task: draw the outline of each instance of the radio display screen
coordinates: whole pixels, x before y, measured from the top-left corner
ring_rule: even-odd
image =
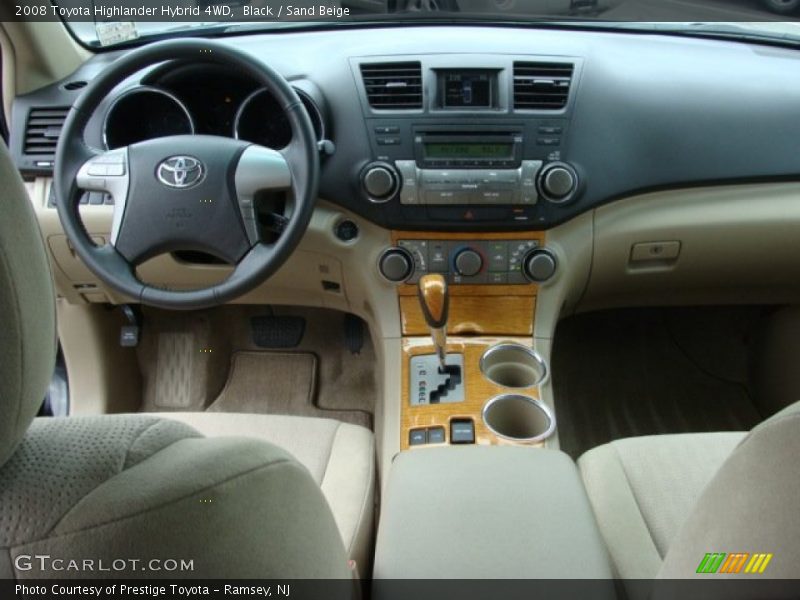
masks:
[[[424,143],[425,159],[508,159],[512,157],[513,149],[513,144],[509,143],[466,143],[462,142],[450,143]]]
[[[489,72],[455,72],[449,71],[441,74],[441,93],[443,100],[443,108],[490,108],[492,104],[494,74]]]

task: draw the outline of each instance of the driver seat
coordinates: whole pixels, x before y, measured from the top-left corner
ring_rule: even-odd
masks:
[[[57,347],[55,297],[48,258],[27,192],[4,144],[0,141],[0,186],[4,211],[0,224],[0,312],[3,316],[0,338],[0,578],[149,577],[272,579],[349,579],[353,575],[347,561],[352,539],[346,548],[330,505],[308,468],[286,451],[261,439],[238,437],[205,437],[189,423],[147,415],[120,415],[62,418],[35,418],[52,375]],[[318,451],[336,464],[329,486],[349,487],[349,451],[363,464],[373,465],[371,432],[358,432],[363,443],[352,445],[352,436],[334,435],[329,447],[317,442]],[[372,513],[371,465],[368,478],[357,485],[366,497],[346,491],[338,495],[338,511],[349,500],[358,504],[346,514]],[[305,439],[322,434],[326,425],[293,418],[291,426],[277,418],[274,425]]]

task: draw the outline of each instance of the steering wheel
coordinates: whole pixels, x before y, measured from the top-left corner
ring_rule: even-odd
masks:
[[[197,309],[219,305],[246,293],[267,279],[285,262],[299,242],[310,221],[318,189],[319,161],[314,128],[300,99],[282,75],[243,52],[221,43],[196,38],[154,43],[123,55],[93,80],[71,110],[65,122],[57,148],[54,177],[58,213],[64,229],[78,256],[98,278],[115,290],[143,304],[172,309]],[[163,137],[104,152],[86,145],[83,129],[101,102],[122,80],[151,65],[175,59],[213,63],[247,74],[272,93],[286,114],[292,129],[292,142],[278,151],[238,140],[206,135],[186,135]],[[207,253],[235,266],[228,278],[218,285],[190,291],[179,291],[150,286],[137,279],[136,266],[161,253],[190,249]],[[114,209],[110,240],[100,248],[91,241],[78,212],[82,191],[104,192],[113,195]],[[261,240],[255,204],[256,193],[264,191],[283,192],[286,196],[286,216],[276,216],[281,234],[275,241]]]

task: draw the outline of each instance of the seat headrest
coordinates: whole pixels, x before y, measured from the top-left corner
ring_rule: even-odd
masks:
[[[53,372],[57,344],[56,339],[55,298],[51,272],[41,232],[25,187],[4,143],[0,140],[0,205],[2,209],[0,220],[0,465],[4,464],[13,453],[40,408]]]

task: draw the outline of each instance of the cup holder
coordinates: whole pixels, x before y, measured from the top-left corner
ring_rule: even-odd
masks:
[[[547,406],[537,399],[528,396],[509,394],[494,397],[484,406],[482,414],[483,420],[486,425],[493,433],[502,438],[518,442],[526,442],[530,443],[542,441],[552,435],[556,425],[554,416]]]
[[[515,343],[504,343],[489,348],[483,355],[480,361],[480,368],[485,377],[492,382],[502,387],[523,389],[535,386],[543,382],[547,375],[547,369],[545,363],[531,348]]]

